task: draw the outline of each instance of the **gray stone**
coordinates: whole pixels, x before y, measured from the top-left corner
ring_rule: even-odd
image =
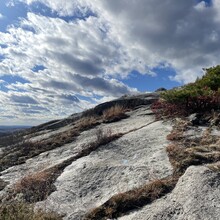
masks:
[[[172,127],[168,124],[163,124],[161,121],[155,122],[152,116],[140,114],[142,110],[137,110],[134,118],[138,119],[137,114],[143,116],[139,116],[142,120],[147,119],[149,123],[145,122],[145,127],[135,129],[135,122],[131,117],[115,125],[111,124],[103,125],[105,129],[111,128],[113,130],[124,131],[129,127],[132,131],[117,140],[110,143],[93,152],[88,156],[79,159],[66,168],[62,174],[55,183],[57,190],[49,196],[46,201],[38,203],[38,206],[43,207],[46,205],[47,209],[58,210],[66,215],[65,219],[82,219],[82,216],[91,209],[96,207],[102,204],[115,194],[129,190],[142,185],[148,182],[154,178],[161,178],[172,174],[172,169],[164,147],[169,143],[166,140],[166,136],[170,131]],[[128,126],[129,119],[130,121]]]
[[[220,173],[214,172],[206,167],[202,166],[194,167],[196,166],[190,166],[187,170],[183,176],[179,180],[173,192],[149,205],[146,206],[140,210],[133,213],[120,218],[120,220],[146,220],[144,219],[153,220],[199,220],[197,219],[206,220],[220,220]]]

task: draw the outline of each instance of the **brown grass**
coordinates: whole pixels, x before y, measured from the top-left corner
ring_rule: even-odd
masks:
[[[112,218],[116,218],[122,215],[135,209],[140,208],[147,204],[148,204],[161,197],[165,195],[173,189],[177,182],[178,178],[170,177],[169,177],[159,180],[155,180],[141,187],[124,193],[120,193],[110,198],[109,200],[99,207],[94,209],[87,213],[86,217],[84,218],[87,220],[98,220]]]
[[[220,162],[219,161],[216,163],[214,163],[207,165],[208,168],[215,172],[220,172]]]
[[[179,131],[172,131],[171,133],[167,135],[167,140],[172,141],[179,141],[183,139],[183,133]]]
[[[92,128],[100,124],[100,120],[99,117],[91,116],[86,116],[88,117],[83,117],[77,121],[76,125],[75,125],[77,129],[77,130],[82,131]]]
[[[38,210],[34,211],[34,207],[33,205],[29,205],[25,203],[13,202],[9,204],[0,204],[0,219],[3,220],[62,220],[62,217],[56,213],[54,212],[47,212],[42,210]]]
[[[28,159],[38,155],[42,153],[62,146],[69,143],[73,142],[79,134],[81,132],[96,126],[101,123],[98,117],[82,117],[82,118],[76,121],[74,127],[67,131],[59,133],[50,137],[46,140],[44,140],[37,142],[25,141],[17,144],[11,147],[4,152],[0,159],[0,171],[2,171],[12,166],[22,164]]]
[[[42,152],[42,146],[40,143],[26,142],[21,142],[14,146],[9,149],[6,149],[0,159],[0,171],[1,171],[15,165],[21,164],[23,163],[28,159],[40,153],[37,152]]]
[[[185,139],[184,134],[184,133],[188,128],[191,124],[191,123],[185,120],[179,118],[173,123],[175,123],[173,127],[173,129],[170,134],[167,135],[167,140],[172,141],[178,141],[178,142],[183,140]]]
[[[126,111],[126,110],[123,106],[117,105],[114,106],[108,109],[103,112],[103,120],[106,124],[107,123],[115,122],[128,117],[125,113]]]
[[[173,128],[173,131],[166,138],[174,143],[167,146],[166,150],[168,154],[171,163],[174,169],[174,173],[183,174],[188,167],[192,165],[201,165],[210,163],[214,163],[220,160],[220,148],[219,146],[220,142],[220,138],[211,134],[211,128],[207,128],[205,132],[203,132],[202,137],[197,138],[197,137],[192,138],[192,137],[189,138],[182,133],[187,130],[187,120],[184,124],[183,120],[180,125],[178,122]]]
[[[30,174],[24,177],[17,182],[14,186],[14,190],[11,196],[15,195],[21,192],[24,200],[31,203],[41,201],[46,199],[55,189],[54,183],[58,176],[62,173],[64,169],[74,161],[80,158],[88,155],[95,150],[99,148],[99,147],[119,138],[123,134],[113,134],[111,130],[107,130],[103,131],[102,129],[98,129],[96,133],[96,140],[88,145],[83,147],[77,154],[64,161],[63,162],[45,170],[36,173]]]
[[[24,177],[17,182],[14,186],[14,192],[15,194],[22,193],[23,199],[27,202],[31,202],[31,203],[39,201],[41,201],[47,198],[47,196],[55,189],[50,186],[52,186],[51,181],[53,180],[53,176],[51,172],[47,171],[42,171],[36,173],[30,174]]]
[[[98,129],[96,132],[96,140],[88,145],[88,146],[83,147],[82,149],[77,156],[78,158],[89,155],[89,154],[97,149],[101,146],[109,143],[121,137],[124,134],[119,133],[115,134],[113,134],[111,130],[107,129],[109,130],[103,131],[102,129]]]

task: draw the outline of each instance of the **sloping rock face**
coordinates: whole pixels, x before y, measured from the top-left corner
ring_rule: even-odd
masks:
[[[165,147],[167,143],[166,136],[169,132],[171,127],[161,122],[154,122],[153,116],[143,116],[144,109],[140,109],[136,112],[145,123],[145,127],[141,128],[134,127],[135,123],[132,118],[120,123],[108,126],[108,128],[117,129],[123,129],[123,123],[127,123],[126,127],[137,130],[130,132],[117,140],[105,145],[93,152],[88,156],[79,159],[66,168],[62,174],[57,180],[55,184],[57,191],[51,194],[45,202],[41,205],[54,210],[59,210],[67,216],[63,219],[82,219],[85,213],[91,209],[102,204],[115,194],[129,190],[142,185],[146,183],[153,178],[159,178],[167,176],[172,173],[172,169],[165,151]],[[136,121],[138,117],[136,114]]]
[[[157,93],[130,97],[125,97],[99,105],[93,109],[86,112],[72,115],[65,119],[49,122],[30,129],[20,134],[10,142],[10,137],[5,139],[0,145],[0,165],[3,164],[8,151],[12,150],[12,158],[18,156],[20,152],[14,145],[15,140],[21,140],[33,143],[41,143],[35,146],[43,148],[31,157],[21,154],[25,160],[20,163],[12,163],[6,168],[0,166],[0,204],[10,194],[12,189],[19,180],[26,176],[50,170],[54,176],[52,183],[52,190],[43,199],[35,201],[36,208],[41,208],[62,214],[64,220],[82,220],[89,211],[104,204],[113,196],[142,186],[165,177],[170,177],[173,173],[173,168],[170,163],[167,155],[166,148],[170,143],[167,139],[167,135],[171,132],[173,123],[156,120],[150,108],[151,103],[159,98]],[[172,192],[161,198],[130,213],[123,212],[124,216],[118,219],[125,220],[165,220],[169,219],[176,220],[194,219],[211,220],[220,219],[220,174],[212,171],[204,166],[190,166],[178,181],[176,186]],[[103,120],[103,112],[115,105],[121,105],[127,108],[126,116],[115,122]],[[184,138],[201,140],[208,127],[193,127],[183,133]],[[95,147],[94,146],[101,134],[106,134],[114,138]],[[81,119],[94,120],[88,128],[87,122],[80,121]],[[219,135],[219,130],[213,130],[210,134]],[[214,152],[220,146],[213,146],[210,151]],[[48,142],[52,142],[56,139],[56,144],[51,147]],[[3,142],[12,144],[4,147]],[[78,129],[78,133],[74,132],[74,129]],[[72,138],[72,134],[77,135]]]
[[[18,180],[27,175],[41,171],[62,163],[77,154],[82,149],[97,139],[97,134],[101,131],[105,133],[117,134],[120,133],[121,137],[107,144],[103,145],[86,156],[79,158],[66,167],[54,183],[56,190],[44,201],[37,203],[37,207],[41,207],[49,209],[65,215],[64,219],[82,219],[86,212],[93,208],[102,204],[115,194],[129,190],[147,183],[152,179],[166,177],[172,173],[172,168],[166,153],[165,148],[168,143],[166,139],[167,134],[171,131],[172,127],[169,123],[164,123],[161,121],[156,121],[150,109],[150,105],[154,100],[158,98],[157,94],[148,94],[129,99],[128,97],[97,106],[90,114],[101,113],[110,107],[119,104],[129,106],[129,102],[133,110],[126,112],[129,117],[117,122],[111,123],[102,123],[90,129],[84,131],[72,142],[40,154],[25,161],[25,163],[11,167],[1,172],[0,177],[3,181],[8,183],[8,186],[0,192],[0,196],[4,197],[8,191]],[[33,142],[44,141],[63,132],[67,132],[74,127],[74,123],[83,114],[75,115],[63,120],[50,122],[32,129],[25,137],[28,140]]]
[[[120,220],[141,220],[145,219],[152,220],[186,220],[184,219],[197,220],[199,219],[204,220],[220,220],[220,173],[212,171],[206,167],[202,166],[194,167],[196,166],[190,166],[187,170],[183,176],[179,180],[173,192],[163,198],[157,200],[153,203],[144,207],[143,209],[126,216],[120,218]]]

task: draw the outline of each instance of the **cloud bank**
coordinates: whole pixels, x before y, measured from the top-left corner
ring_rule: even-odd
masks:
[[[177,2],[173,0],[138,0],[134,1],[118,0],[74,0],[59,1],[49,0],[18,0],[13,3],[21,2],[31,8],[33,4],[42,4],[50,9],[51,13],[46,14],[36,13],[30,10],[24,18],[20,19],[19,24],[9,26],[6,32],[0,32],[0,43],[5,46],[0,47],[0,75],[12,75],[20,77],[24,80],[8,84],[1,82],[5,89],[0,95],[0,101],[9,103],[5,117],[10,113],[21,112],[14,115],[20,120],[24,117],[35,120],[41,116],[44,120],[55,117],[64,116],[82,110],[98,102],[97,96],[101,100],[107,100],[124,94],[137,92],[138,88],[132,88],[123,83],[123,79],[127,77],[134,70],[142,74],[156,74],[152,71],[157,67],[172,68],[176,71],[176,76],[170,76],[170,80],[175,80],[182,83],[190,82],[202,74],[202,68],[212,66],[219,63],[220,46],[219,42],[220,30],[220,0],[214,0],[210,2],[190,0]]]

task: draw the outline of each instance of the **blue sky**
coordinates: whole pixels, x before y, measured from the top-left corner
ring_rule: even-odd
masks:
[[[220,0],[207,1],[191,0],[177,2],[173,0],[139,0],[135,1],[119,0],[74,0],[59,1],[49,0],[1,0],[0,9],[0,125],[35,125],[52,119],[61,118],[94,106],[99,103],[119,97],[125,94],[135,94],[141,92],[153,91],[161,87],[170,88],[194,81],[197,77],[203,74],[202,68],[219,64],[220,46],[219,42],[220,28]]]

